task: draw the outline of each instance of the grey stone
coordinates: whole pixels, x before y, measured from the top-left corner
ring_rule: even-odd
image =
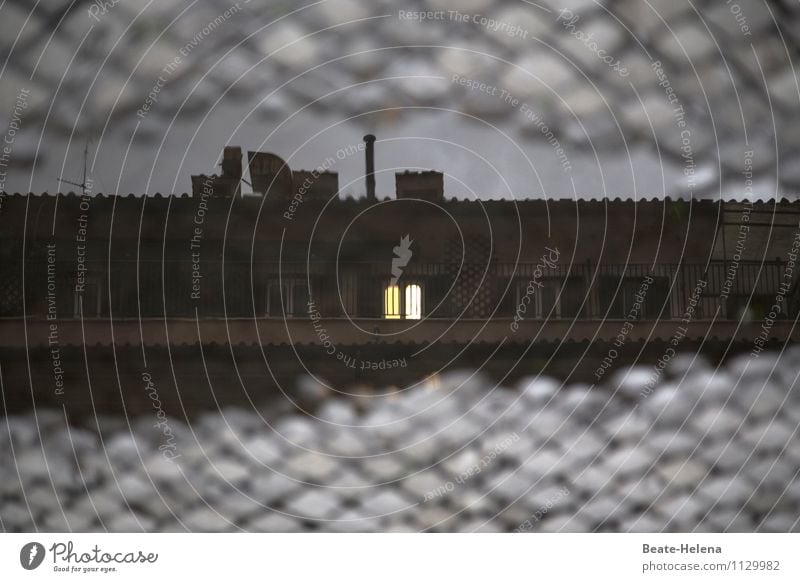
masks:
[[[379,532],[383,531],[380,520],[366,514],[360,510],[352,509],[347,509],[335,517],[335,520],[327,523],[327,529],[337,532],[350,533]]]
[[[232,531],[233,525],[227,518],[211,507],[199,507],[190,511],[182,520],[185,526],[192,532],[219,532]]]
[[[780,420],[779,419],[762,421],[757,424],[745,426],[739,433],[739,438],[741,442],[752,448],[780,450],[794,446],[798,446],[798,436],[795,428]]]
[[[548,514],[543,517],[540,523],[539,531],[547,533],[585,533],[591,531],[586,522],[572,514],[562,513],[556,513],[554,514]]]
[[[146,516],[140,515],[126,511],[122,511],[104,524],[110,532],[134,533],[139,532],[148,532],[156,530],[156,521]]]
[[[705,496],[710,502],[735,507],[740,507],[751,494],[754,490],[754,485],[739,475],[727,475],[725,476],[710,476],[701,483],[697,491],[698,495]]]
[[[95,520],[95,516],[79,512],[72,511],[67,508],[62,511],[52,511],[47,514],[41,527],[43,531],[56,532],[83,532],[90,531]]]
[[[27,507],[22,503],[4,501],[0,508],[0,520],[6,532],[24,531],[32,528],[32,519],[31,514]]]
[[[254,532],[279,533],[289,533],[302,531],[303,527],[298,520],[288,516],[270,511],[262,515],[257,517],[248,523],[245,528],[247,531]]]

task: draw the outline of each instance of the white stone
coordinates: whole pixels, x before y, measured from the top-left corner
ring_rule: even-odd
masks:
[[[651,450],[648,449],[643,446],[635,446],[633,447],[622,447],[608,454],[604,463],[606,469],[612,477],[617,479],[632,476],[638,477],[644,475],[653,465],[656,459]]]
[[[140,455],[149,449],[144,446],[131,434],[119,433],[104,442],[107,454],[115,465],[119,463],[126,466],[132,466],[140,463]]]
[[[295,514],[302,518],[306,518],[314,520],[325,519],[331,516],[334,512],[340,506],[336,495],[328,490],[316,488],[311,488],[302,492],[300,495],[294,496],[289,500],[286,506],[288,512]]]
[[[694,409],[696,402],[688,391],[676,386],[667,386],[654,392],[643,402],[642,409],[652,418],[654,423],[661,426],[667,425],[677,427],[681,427]]]
[[[669,487],[693,487],[706,477],[710,468],[699,461],[688,459],[680,459],[657,465],[657,470],[663,477]]]
[[[239,452],[245,460],[268,467],[273,466],[282,458],[284,451],[277,441],[264,435],[257,435],[245,441]]]
[[[213,460],[207,466],[204,473],[211,479],[217,480],[218,479],[235,486],[241,484],[251,476],[251,470],[241,462],[231,459],[224,459],[220,460]]]
[[[250,488],[253,493],[252,497],[261,502],[268,505],[280,499],[285,499],[303,485],[285,476],[271,471],[265,471],[254,476],[249,483]]]
[[[338,455],[346,457],[360,457],[368,454],[368,448],[364,441],[367,432],[362,430],[339,427],[334,430],[329,438],[323,443],[325,452],[332,455]]]
[[[310,452],[298,452],[287,461],[286,466],[286,472],[299,480],[310,480],[318,483],[323,481],[327,478],[335,471],[339,464],[338,460],[332,457]]]
[[[624,442],[631,441],[638,442],[648,437],[652,427],[651,423],[641,416],[634,414],[616,416],[610,419],[603,424],[603,428],[609,439],[616,441]]]
[[[272,32],[261,36],[260,48],[265,56],[279,64],[300,71],[312,66],[318,61],[319,49],[317,36],[312,36],[310,31],[301,27],[290,21],[284,21],[281,26],[271,28]]]
[[[377,516],[382,516],[402,511],[410,508],[417,501],[412,501],[397,491],[385,488],[379,491],[369,493],[364,495],[362,505],[362,511],[368,515]]]
[[[401,482],[402,486],[411,496],[419,501],[424,500],[426,494],[434,495],[435,491],[447,483],[448,479],[431,471],[423,471],[407,477]]]
[[[692,398],[699,398],[705,403],[723,403],[728,402],[733,390],[735,383],[735,378],[730,375],[727,371],[721,370],[714,371],[710,369],[696,370],[680,381],[679,388],[685,388],[688,393],[692,394]]]
[[[311,447],[318,441],[319,437],[317,428],[313,420],[295,415],[291,415],[281,419],[275,423],[275,432],[277,433],[274,437],[279,444],[283,447],[285,443],[292,444],[303,447]]]
[[[441,465],[445,472],[453,477],[458,477],[465,473],[470,472],[475,473],[480,472],[481,466],[480,467],[481,455],[478,451],[470,448],[466,448],[444,460]],[[465,478],[469,478],[473,475],[464,475]]]
[[[128,503],[141,503],[154,494],[154,487],[147,481],[138,475],[130,473],[124,475],[119,479],[117,484],[119,491]]]
[[[572,69],[567,61],[548,52],[529,53],[512,63],[502,75],[500,82],[501,86],[517,99],[523,99],[537,97],[551,98],[572,81],[573,77]]]
[[[549,376],[537,375],[522,378],[517,384],[517,389],[521,391],[523,395],[523,401],[535,407],[546,405],[559,391],[562,387],[562,383]]]
[[[336,425],[353,425],[357,422],[355,411],[351,403],[341,398],[327,400],[321,405],[317,415],[320,419],[327,421]]]
[[[638,400],[641,391],[648,383],[653,375],[653,368],[648,366],[639,365],[621,369],[612,375],[608,387],[614,390],[618,390],[621,395]]]
[[[324,26],[331,26],[349,23],[369,16],[369,11],[366,6],[356,0],[329,0],[314,8],[324,17]]]
[[[153,453],[148,456],[144,468],[145,472],[153,481],[163,483],[179,483],[185,481],[179,462],[180,459],[170,460],[160,453]]]

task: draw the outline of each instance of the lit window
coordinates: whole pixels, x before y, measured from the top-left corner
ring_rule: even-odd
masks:
[[[421,319],[421,294],[421,289],[420,285],[412,284],[414,285],[407,285],[405,289],[405,317],[408,319]]]
[[[403,285],[390,285],[384,288],[384,317],[387,319],[420,319],[422,314],[422,287],[418,284]]]
[[[384,301],[384,317],[388,319],[396,319],[400,318],[400,291],[398,285],[390,285],[385,288]]]

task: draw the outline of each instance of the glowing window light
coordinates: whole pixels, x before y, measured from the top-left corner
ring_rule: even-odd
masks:
[[[400,293],[399,286],[395,285],[390,285],[385,288],[384,299],[384,317],[387,319],[400,319]]]
[[[422,300],[421,287],[422,286],[415,284],[405,286],[405,317],[408,319],[421,319],[421,306]]]

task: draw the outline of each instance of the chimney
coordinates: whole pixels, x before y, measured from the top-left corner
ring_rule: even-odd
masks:
[[[366,144],[366,196],[369,201],[375,201],[374,152],[374,144],[376,137],[371,134],[367,134],[363,139]]]

